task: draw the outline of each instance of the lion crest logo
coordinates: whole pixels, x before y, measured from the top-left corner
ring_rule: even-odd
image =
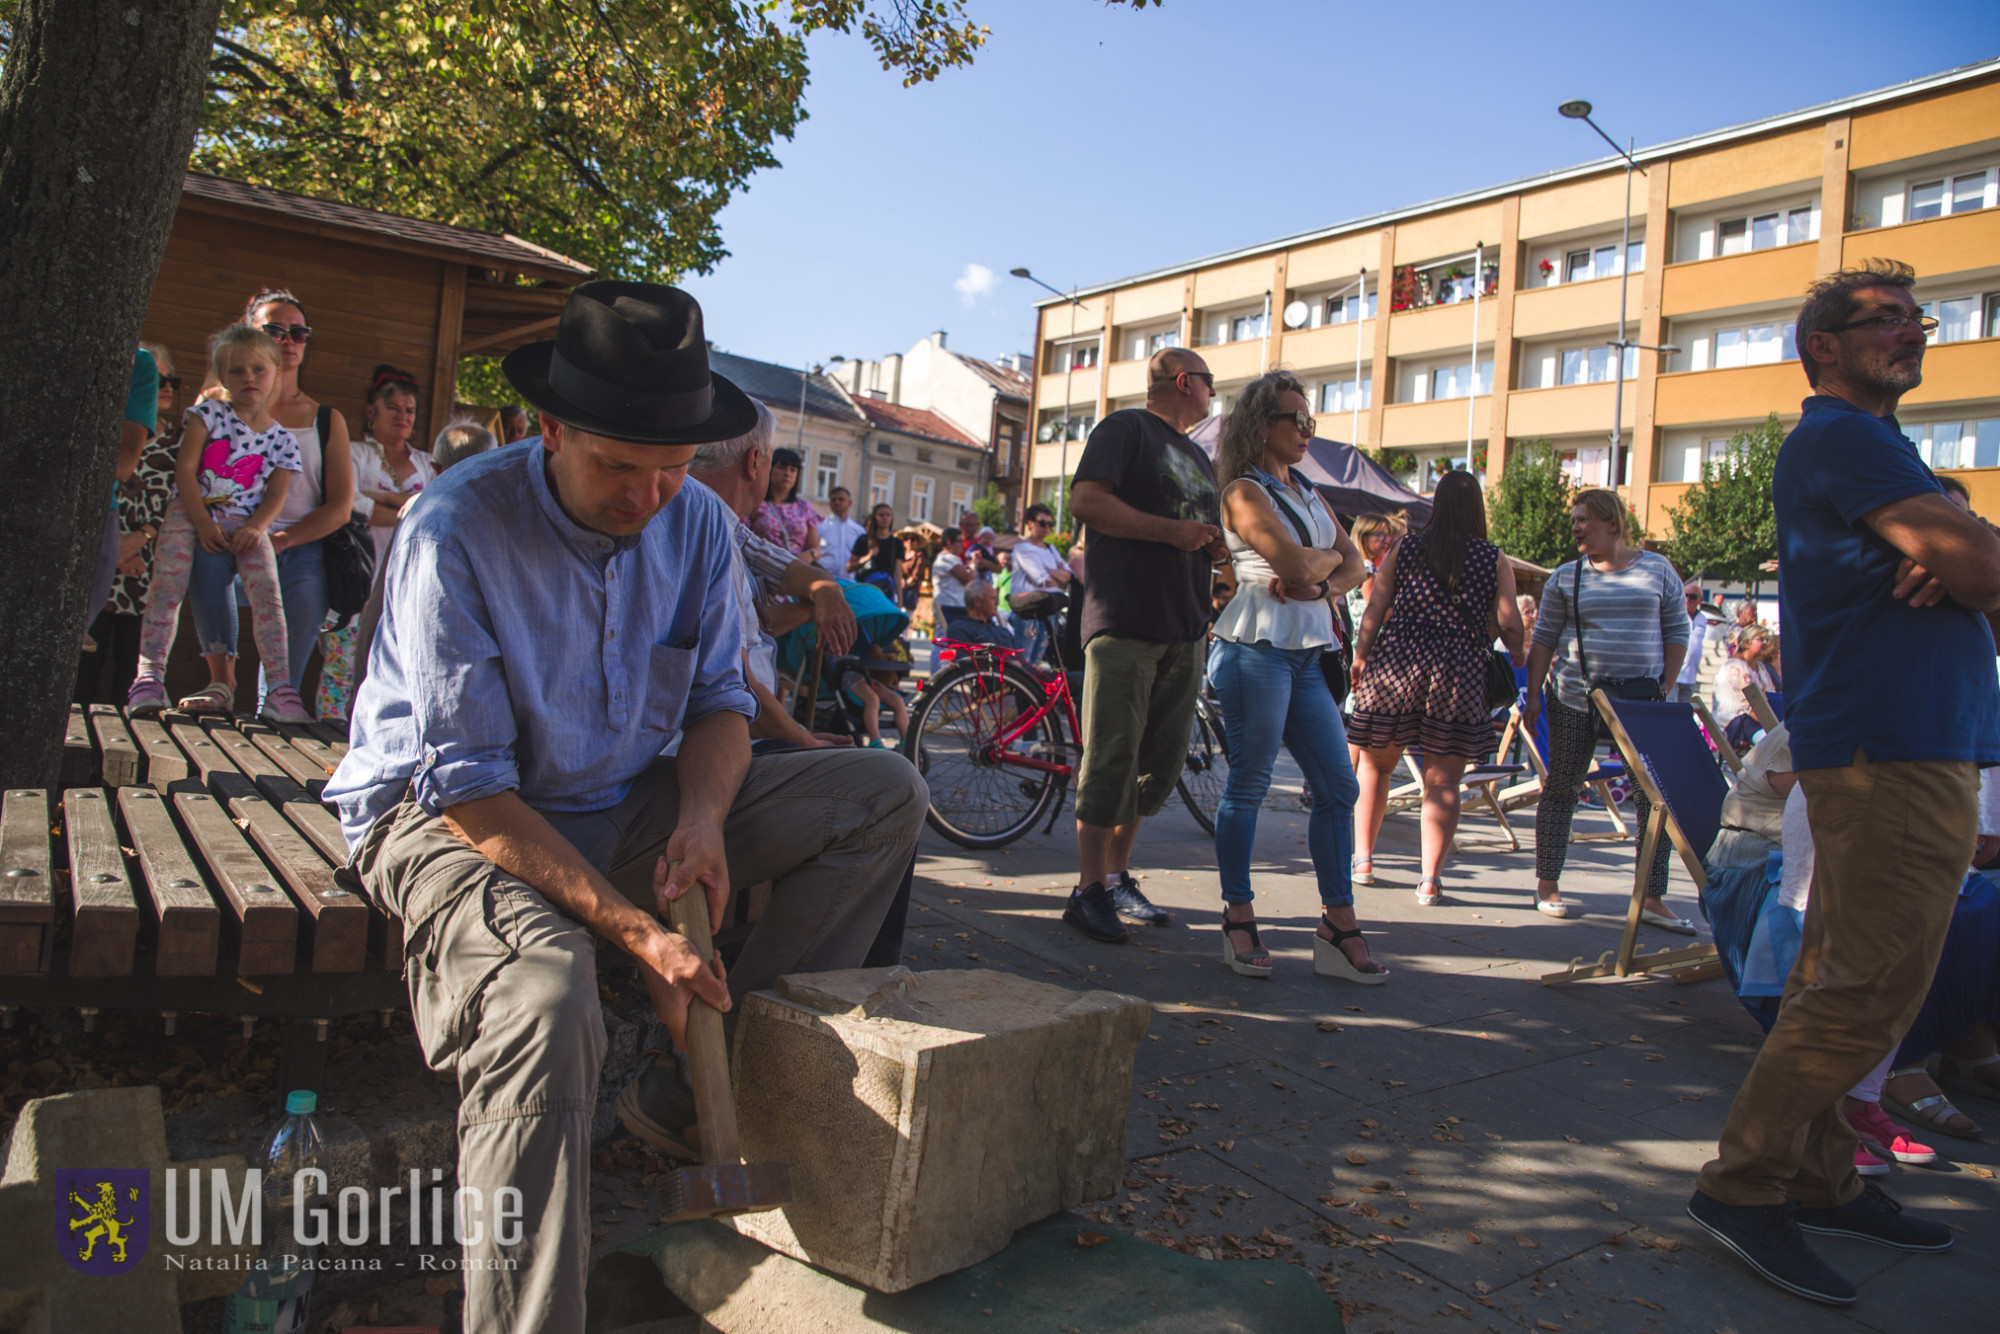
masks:
[[[117,1275],[134,1269],[146,1254],[150,1232],[150,1173],[145,1169],[59,1169],[56,1174],[57,1246],[66,1263],[79,1272],[95,1275]]]

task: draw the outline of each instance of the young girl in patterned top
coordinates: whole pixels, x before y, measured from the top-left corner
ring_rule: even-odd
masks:
[[[197,542],[207,551],[231,557],[249,595],[255,637],[271,686],[261,716],[272,723],[311,722],[297,691],[290,686],[284,612],[269,529],[301,464],[296,440],[270,413],[280,370],[280,351],[269,334],[240,324],[221,331],[211,343],[211,367],[228,398],[198,402],[186,416],[176,468],[178,503],[169,510],[158,540],[150,598],[142,625],[138,673],[127,698],[133,716],[160,713],[167,705],[164,678]],[[202,645],[204,653],[231,653],[235,645]],[[199,705],[211,697],[206,691],[187,702]]]

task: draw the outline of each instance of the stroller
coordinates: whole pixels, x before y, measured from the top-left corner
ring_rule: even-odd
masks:
[[[841,589],[857,622],[859,635],[849,654],[830,657],[819,649],[816,625],[809,620],[778,639],[777,670],[792,684],[791,715],[808,730],[847,736],[858,741],[864,732],[861,711],[865,703],[848,687],[857,675],[892,672],[902,677],[914,667],[901,637],[911,620],[908,615],[896,606],[884,590],[873,584],[841,580]]]

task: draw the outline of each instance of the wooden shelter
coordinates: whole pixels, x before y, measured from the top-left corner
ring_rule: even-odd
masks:
[[[586,266],[524,240],[394,215],[189,172],[148,306],[143,337],[167,346],[185,380],[180,402],[188,403],[206,368],[208,338],[241,317],[246,300],[262,288],[289,288],[304,304],[314,337],[300,376],[306,392],[341,411],[358,437],[363,401],[374,366],[385,362],[412,373],[420,383],[420,446],[442,429],[454,403],[457,361],[467,355],[500,355],[552,331],[569,289],[593,275]]]

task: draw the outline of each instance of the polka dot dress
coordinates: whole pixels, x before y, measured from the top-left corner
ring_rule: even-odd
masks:
[[[1432,572],[1423,546],[1428,534],[1414,534],[1398,544],[1392,613],[1381,626],[1355,694],[1348,739],[1365,748],[1399,746],[1429,754],[1478,758],[1490,753],[1496,741],[1485,699],[1486,656],[1489,645],[1483,634],[1496,600],[1499,548],[1488,541],[1474,540],[1467,549],[1456,596],[1447,593]]]

